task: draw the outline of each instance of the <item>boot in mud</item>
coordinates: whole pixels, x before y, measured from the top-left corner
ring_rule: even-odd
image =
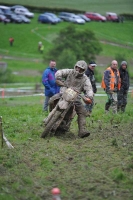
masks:
[[[79,116],[78,114],[78,122],[79,132],[78,136],[81,138],[84,138],[89,136],[90,135],[89,131],[86,130],[86,120],[84,115],[80,114]]]

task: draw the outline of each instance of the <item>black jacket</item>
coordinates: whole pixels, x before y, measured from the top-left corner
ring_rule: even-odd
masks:
[[[90,80],[91,84],[92,84],[93,92],[96,93],[97,91],[95,79],[94,74],[94,72],[88,67],[85,73]]]
[[[126,90],[130,89],[129,88],[130,83],[129,80],[129,74],[126,68],[125,70],[121,68],[123,67],[120,66],[119,71],[121,80],[121,89]]]

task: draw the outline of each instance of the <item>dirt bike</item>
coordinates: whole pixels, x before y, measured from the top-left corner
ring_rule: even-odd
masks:
[[[47,136],[52,136],[56,134],[59,130],[64,132],[65,131],[69,130],[71,122],[74,117],[76,113],[74,107],[74,102],[78,96],[84,100],[85,101],[90,101],[90,99],[88,99],[83,96],[77,91],[71,88],[67,88],[60,97],[58,102],[57,103],[55,107],[49,114],[47,118],[46,117],[44,121],[45,125],[45,129],[42,134],[41,137],[44,138]]]

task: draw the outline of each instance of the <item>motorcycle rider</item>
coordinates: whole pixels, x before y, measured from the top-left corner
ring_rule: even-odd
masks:
[[[81,93],[83,92],[85,96],[84,97],[85,102],[87,100],[86,97],[90,99],[91,100],[93,100],[93,92],[91,83],[87,76],[86,77],[85,72],[87,68],[87,64],[84,60],[80,60],[75,64],[74,69],[66,69],[58,70],[55,75],[56,83],[58,85],[61,87],[60,90],[61,94],[67,88],[72,88]],[[75,101],[74,103],[75,105],[75,110],[78,116],[78,123],[79,131],[78,136],[81,138],[87,137],[91,134],[86,130],[86,112],[87,112],[81,100],[82,99],[78,97]]]

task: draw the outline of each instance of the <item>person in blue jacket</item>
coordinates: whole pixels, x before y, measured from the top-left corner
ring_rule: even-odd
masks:
[[[44,111],[47,111],[48,113],[48,102],[50,98],[51,97],[56,94],[60,92],[59,91],[60,87],[56,85],[55,78],[55,74],[57,71],[56,66],[56,62],[55,60],[51,60],[48,67],[44,70],[42,77],[42,83],[44,86],[45,87],[44,92],[45,96],[44,107]]]

